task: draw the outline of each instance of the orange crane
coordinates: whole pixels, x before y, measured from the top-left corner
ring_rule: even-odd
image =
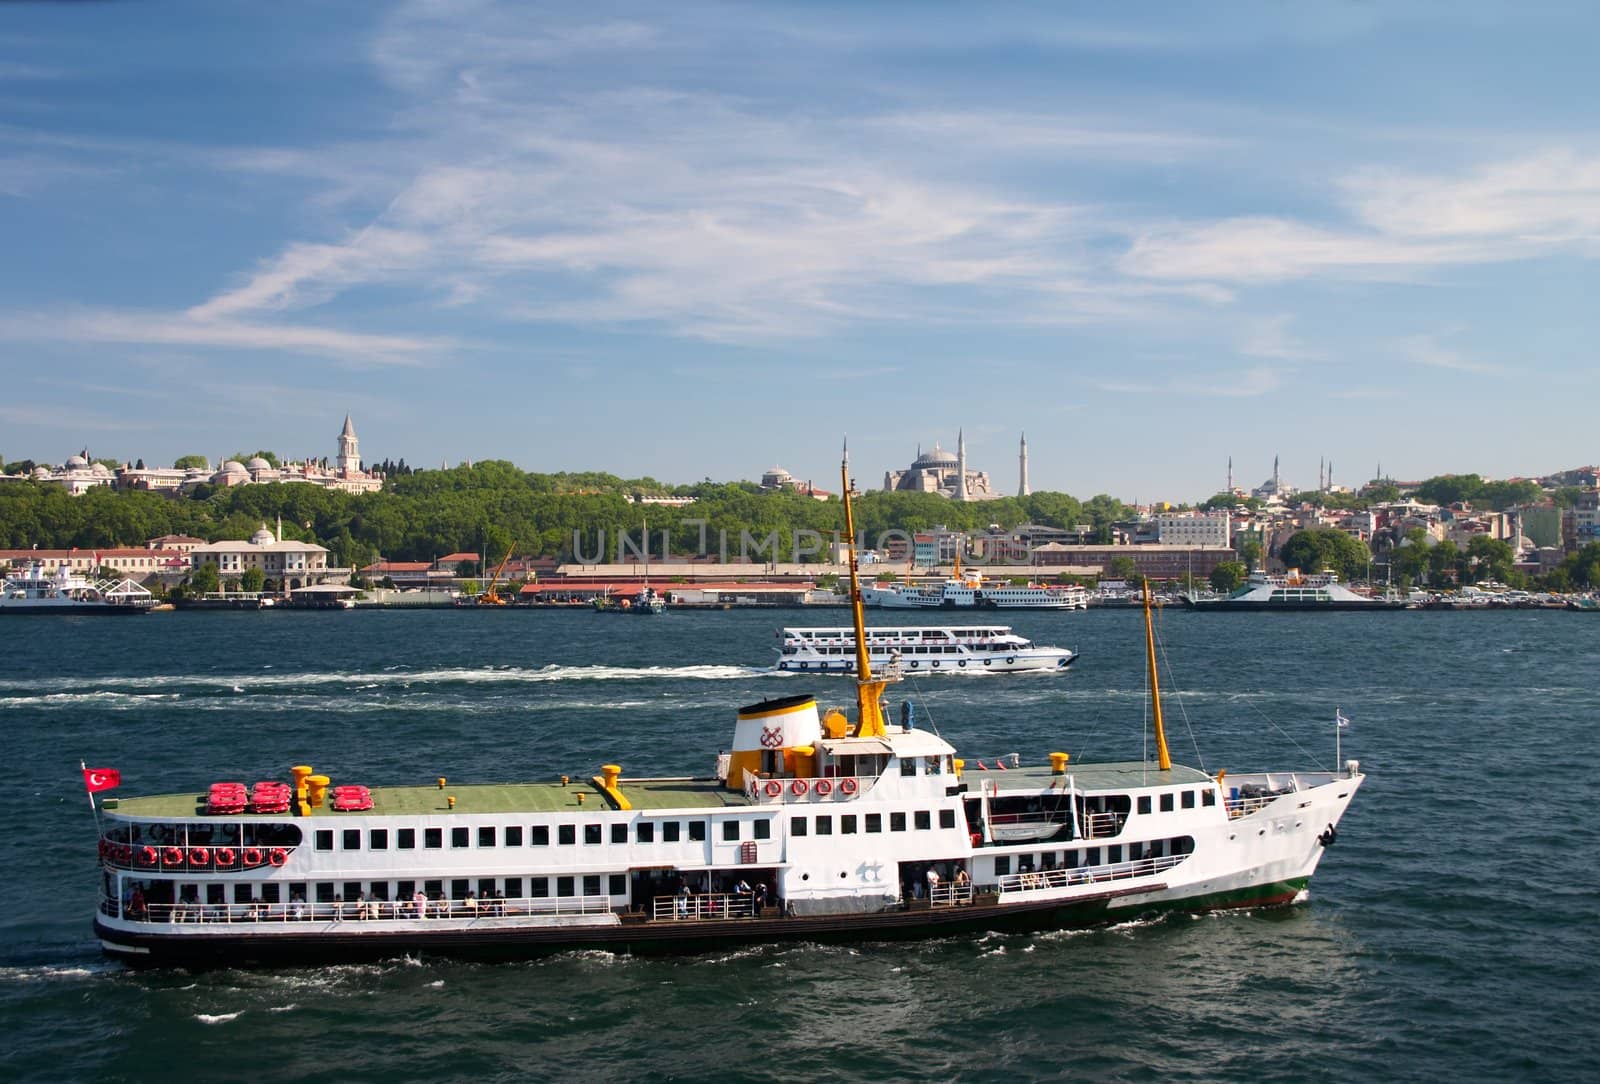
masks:
[[[514,547],[509,548],[505,557],[497,568],[489,586],[476,600],[476,605],[504,606],[508,604],[507,600],[499,595],[497,591],[497,585],[501,575],[509,561]]]

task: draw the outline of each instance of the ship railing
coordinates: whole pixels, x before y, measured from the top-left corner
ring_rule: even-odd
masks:
[[[754,896],[747,893],[726,894],[692,894],[654,897],[651,916],[658,921],[695,921],[752,918],[756,916]]]
[[[948,882],[930,886],[928,898],[931,907],[943,907],[964,906],[972,903],[974,896],[973,885],[969,883]]]
[[[1001,896],[1028,893],[1147,876],[1162,872],[1182,862],[1187,855],[1169,855],[1101,865],[1032,871],[1002,875],[997,880]]]
[[[1224,799],[1224,805],[1230,819],[1249,815],[1270,804],[1284,795],[1297,793],[1324,785],[1348,777],[1338,772],[1304,772],[1263,773],[1243,777],[1230,775],[1228,782],[1232,785]]]
[[[877,781],[877,776],[832,776],[798,779],[786,777],[762,777],[746,770],[744,792],[751,800],[761,804],[809,803],[848,800],[865,794]]]
[[[1106,838],[1117,835],[1120,830],[1120,819],[1116,813],[1088,813],[1083,820],[1084,837],[1088,839]]]
[[[157,924],[242,924],[417,921],[419,904],[411,900],[363,900],[336,902],[307,902],[199,903],[191,901],[175,903],[148,903],[138,910],[125,901],[120,907],[114,899],[102,899],[99,910],[108,916]],[[608,896],[495,898],[476,900],[476,907],[461,899],[428,900],[421,904],[421,919],[471,921],[488,918],[560,916],[605,914],[613,911],[613,899]]]

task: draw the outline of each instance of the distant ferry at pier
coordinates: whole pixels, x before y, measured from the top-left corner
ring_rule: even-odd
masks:
[[[118,582],[92,579],[74,571],[66,564],[62,564],[53,572],[48,572],[42,563],[36,562],[7,576],[0,587],[0,614],[93,614],[122,615],[148,612],[154,602],[152,594],[129,579]]]
[[[934,673],[1048,671],[1066,670],[1077,658],[1077,653],[1065,648],[1037,645],[1005,626],[890,626],[865,629],[871,666],[885,667],[898,658],[902,671]],[[854,627],[783,627],[777,669],[845,674],[855,672],[856,637]]]
[[[1088,609],[1088,592],[1079,585],[1014,585],[1004,581],[987,582],[981,573],[973,572],[963,576],[958,565],[956,575],[938,584],[925,586],[890,584],[862,587],[863,604],[888,609],[1010,609],[1063,610]]]
[[[1191,609],[1210,611],[1310,611],[1404,609],[1412,604],[1407,600],[1379,598],[1358,594],[1339,583],[1338,574],[1330,570],[1313,575],[1305,575],[1291,568],[1286,575],[1271,575],[1261,571],[1252,572],[1247,582],[1226,597],[1206,599],[1191,593],[1183,598],[1184,604]]]

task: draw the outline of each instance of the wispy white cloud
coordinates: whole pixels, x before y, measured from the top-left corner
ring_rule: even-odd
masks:
[[[278,350],[335,358],[355,366],[412,365],[450,345],[440,340],[394,335],[372,334],[305,325],[277,325],[225,319],[197,319],[179,314],[87,309],[66,309],[48,313],[0,314],[0,339],[23,341],[96,342],[260,350]]]
[[[1209,374],[1202,379],[1188,378],[1172,380],[1117,380],[1096,382],[1093,386],[1102,392],[1147,397],[1178,397],[1186,399],[1197,397],[1224,398],[1254,398],[1268,395],[1282,388],[1285,376],[1284,369],[1268,366],[1255,366],[1241,370],[1227,370]]]
[[[1394,345],[1395,350],[1404,360],[1419,366],[1483,375],[1504,373],[1509,371],[1505,366],[1479,361],[1441,344],[1437,336],[1424,334],[1399,339]]]

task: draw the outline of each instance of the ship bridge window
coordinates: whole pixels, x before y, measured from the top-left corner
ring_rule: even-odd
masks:
[[[680,841],[681,835],[681,826],[680,822],[674,821],[667,821],[662,823],[662,841],[668,843],[675,843]]]
[[[357,850],[361,849],[361,836],[362,834],[360,829],[343,829],[342,849],[347,850]]]
[[[558,897],[572,897],[575,893],[575,882],[573,876],[562,876],[556,878],[556,893]]]
[[[900,774],[903,776],[914,776],[917,774],[916,767],[916,759],[907,757],[900,760]]]
[[[611,825],[610,836],[610,841],[614,844],[626,844],[628,837],[627,825],[623,823],[620,823]]]
[[[820,815],[816,817],[815,830],[815,834],[819,836],[833,835],[833,818],[828,815]]]
[[[503,841],[505,846],[510,847],[518,847],[522,845],[523,841],[523,828],[519,825],[505,827]]]
[[[707,835],[707,822],[699,820],[689,822],[689,840],[697,842],[701,842],[705,840]]]
[[[852,814],[846,814],[840,816],[840,834],[856,834],[858,820],[856,815]]]
[[[947,808],[939,810],[939,823],[941,829],[954,829],[956,826],[956,810]]]
[[[771,820],[762,819],[754,822],[753,827],[754,838],[758,840],[766,840],[771,838]]]
[[[402,828],[397,830],[397,847],[400,849],[415,849],[415,828]]]
[[[586,845],[597,845],[602,843],[603,835],[602,825],[598,824],[590,824],[584,826],[584,841]]]
[[[495,826],[479,826],[477,844],[480,847],[492,847],[496,846],[497,840],[497,834]]]
[[[654,823],[647,821],[641,821],[636,824],[635,833],[636,842],[643,844],[654,842]]]
[[[1174,810],[1174,797],[1172,793],[1164,793],[1159,796],[1159,807],[1161,812],[1170,812]]]
[[[802,816],[796,816],[791,818],[790,835],[794,837],[803,837],[807,835],[807,819]]]
[[[424,828],[424,847],[427,849],[438,849],[442,848],[442,828],[436,827]]]
[[[1191,809],[1195,808],[1195,792],[1191,790],[1187,790],[1181,793],[1181,800],[1180,804],[1182,809]]]
[[[890,828],[891,832],[901,832],[906,831],[906,816],[904,812],[890,812]]]
[[[926,810],[914,811],[914,827],[918,830],[931,830],[931,812]]]
[[[470,846],[470,831],[466,826],[453,827],[451,831],[451,844],[452,848],[465,848]]]
[[[559,845],[574,845],[576,842],[576,826],[569,824],[558,825],[558,832],[557,837]]]
[[[1146,795],[1142,795],[1137,798],[1137,810],[1139,814],[1150,814],[1152,811],[1152,801],[1150,796]]]
[[[264,847],[275,846],[291,847],[299,845],[303,839],[302,831],[299,826],[287,823],[262,823],[245,826],[243,846],[255,845]]]
[[[387,829],[374,829],[369,832],[368,849],[373,850],[384,850],[388,849],[388,836],[389,834]]]
[[[550,841],[548,826],[542,825],[537,825],[529,827],[529,846],[548,846]]]
[[[328,829],[316,830],[314,838],[315,842],[315,849],[319,851],[331,851],[333,848],[333,831]]]
[[[878,813],[869,813],[865,815],[865,832],[870,833],[882,833],[882,815]]]
[[[738,841],[740,838],[740,822],[736,819],[728,819],[723,822],[723,831],[722,835],[724,841]]]
[[[1207,807],[1214,806],[1216,802],[1216,798],[1215,791],[1208,789],[1202,792],[1202,805]]]

